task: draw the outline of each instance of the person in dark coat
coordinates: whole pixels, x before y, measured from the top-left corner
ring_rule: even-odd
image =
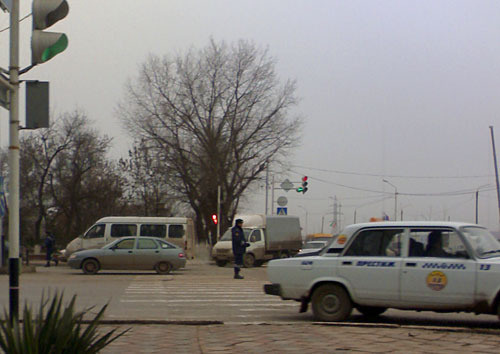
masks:
[[[443,244],[442,235],[441,231],[436,231],[436,230],[431,232],[428,236],[428,241],[424,255],[424,256],[429,257],[452,257],[453,255],[446,252],[443,248]]]
[[[239,274],[240,270],[243,265],[243,256],[248,245],[246,241],[242,227],[243,223],[243,219],[237,219],[235,222],[235,226],[231,229],[232,233],[232,246],[234,257],[234,279],[243,279],[244,277]]]
[[[45,267],[50,267],[50,260],[54,260],[56,267],[58,263],[58,259],[53,259],[52,255],[54,251],[55,247],[55,238],[53,234],[51,232],[47,231],[46,237],[44,241],[44,243],[46,251],[46,263]]]

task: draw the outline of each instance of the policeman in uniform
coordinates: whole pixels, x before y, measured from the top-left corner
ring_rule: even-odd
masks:
[[[232,246],[234,257],[234,279],[243,279],[243,276],[239,275],[240,269],[243,265],[243,256],[248,245],[245,239],[244,233],[242,228],[243,222],[242,218],[235,221],[235,226],[231,229],[232,233]]]

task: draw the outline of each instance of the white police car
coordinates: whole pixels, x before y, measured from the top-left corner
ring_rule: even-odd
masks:
[[[302,302],[301,312],[305,312],[310,301],[316,319],[322,321],[342,321],[349,317],[353,307],[368,316],[380,315],[388,308],[450,312],[466,311],[478,313],[500,315],[500,243],[486,228],[473,224],[446,222],[380,222],[349,225],[328,248],[324,249],[316,256],[282,259],[270,261],[267,270],[271,284],[264,285],[264,291],[268,294],[280,296],[284,300],[291,299]]]

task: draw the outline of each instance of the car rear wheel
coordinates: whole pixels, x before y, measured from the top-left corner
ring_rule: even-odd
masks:
[[[247,268],[249,268],[254,267],[255,263],[255,258],[253,254],[246,253],[248,254],[244,254],[243,259],[243,265]]]
[[[99,263],[94,259],[87,259],[83,261],[82,266],[82,271],[86,274],[96,274],[99,270]]]
[[[155,265],[155,271],[159,274],[168,274],[170,273],[172,269],[172,265],[170,263],[166,262],[160,262]]]
[[[358,306],[355,308],[365,316],[368,317],[375,317],[380,315],[386,311],[388,309],[383,307],[362,306]]]
[[[352,310],[352,303],[348,294],[341,286],[334,284],[325,284],[317,288],[312,295],[312,305],[314,317],[318,320],[331,322],[338,321],[342,321],[348,318]]]

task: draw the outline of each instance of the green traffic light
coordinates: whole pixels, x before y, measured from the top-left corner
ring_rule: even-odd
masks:
[[[56,55],[64,51],[68,46],[68,37],[64,34],[62,34],[56,42],[52,45],[48,47],[42,52],[41,59],[42,62],[46,62],[52,58]]]
[[[300,193],[301,192],[303,192],[304,188],[303,187],[299,187],[295,190]]]

